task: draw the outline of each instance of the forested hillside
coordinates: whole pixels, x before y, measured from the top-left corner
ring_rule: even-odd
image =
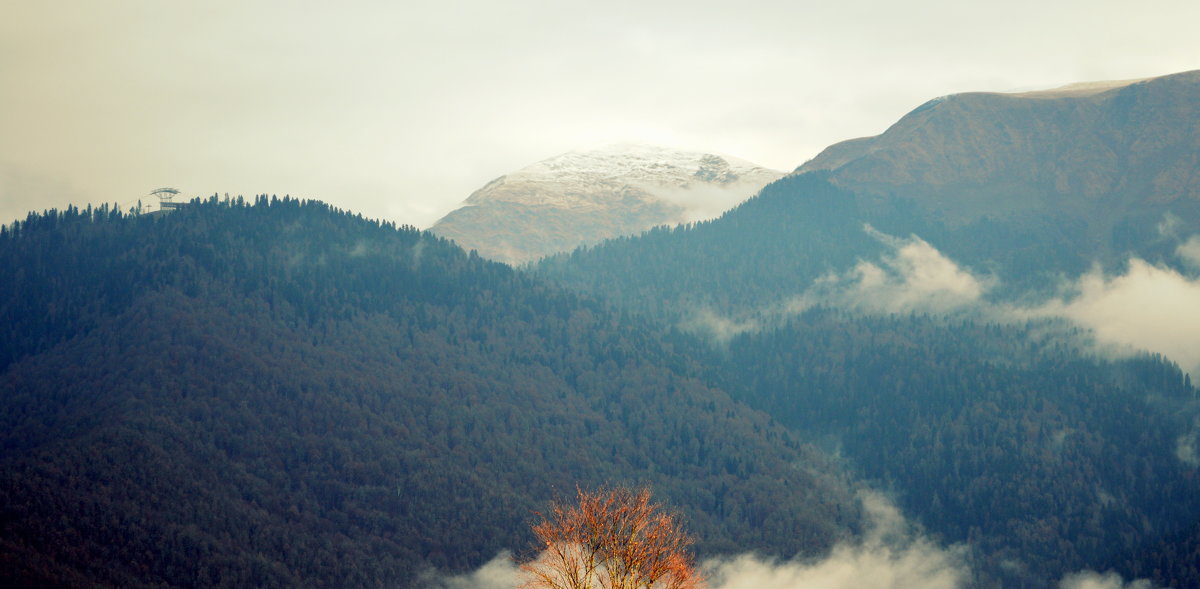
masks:
[[[1010,325],[932,315],[876,315],[819,305],[803,312],[786,310],[788,300],[813,288],[825,276],[886,252],[886,244],[863,230],[857,196],[834,187],[815,173],[782,180],[720,220],[677,230],[660,230],[545,262],[539,271],[664,321],[694,326],[701,338],[713,338],[712,383],[792,428],[798,435],[845,459],[849,469],[872,485],[895,492],[903,509],[946,541],[970,546],[980,587],[1046,587],[1071,570],[1112,568],[1177,587],[1200,582],[1188,561],[1161,556],[1196,551],[1181,528],[1200,519],[1200,472],[1196,460],[1181,458],[1180,447],[1194,439],[1198,407],[1190,378],[1171,362],[1155,356],[1116,362],[1086,356],[1078,347],[1089,335],[1066,325],[1044,322]],[[1044,258],[1038,252],[1006,251],[1014,268]],[[917,225],[920,221],[900,210],[884,221]],[[977,232],[979,242],[1002,233]]]
[[[0,233],[0,270],[8,277],[0,310],[6,330],[0,409],[1,572],[20,586],[412,586],[426,570],[464,571],[505,550],[528,546],[531,512],[579,484],[646,483],[684,515],[702,556],[754,552],[774,556],[817,555],[863,528],[853,490],[861,483],[886,492],[941,543],[965,545],[976,587],[1045,587],[1077,569],[1115,570],[1181,587],[1196,582],[1195,571],[1180,556],[1196,552],[1194,523],[1200,516],[1195,389],[1177,367],[1158,357],[1116,362],[1082,356],[1056,325],[1002,326],[916,315],[874,317],[817,307],[731,336],[716,346],[462,251],[427,233],[373,222],[311,202],[261,198],[252,203],[199,201],[167,215],[128,217],[106,209],[38,214]],[[833,242],[815,239],[793,256],[770,256],[770,240],[745,240],[760,253],[737,256],[706,241],[736,219],[649,235],[667,255],[718,255],[686,285],[720,284],[695,300],[715,307],[736,300],[769,301],[769,290],[787,290],[827,271]],[[791,217],[804,232],[849,232],[857,221],[839,206],[854,203],[816,176],[788,180],[814,183],[812,217]],[[745,206],[787,206],[785,192],[759,198]],[[751,260],[783,270],[759,283]],[[868,253],[882,242],[866,236],[846,249]],[[673,305],[663,292],[656,314],[669,317]]]
[[[874,151],[854,142],[839,147],[876,171],[896,157],[914,165],[891,189],[883,175],[861,183],[831,147],[828,167],[799,172],[767,186],[759,195],[712,221],[620,239],[543,260],[532,272],[652,319],[691,330],[714,346],[710,384],[787,425],[800,436],[843,458],[852,473],[896,494],[903,509],[946,542],[969,545],[979,586],[1050,587],[1071,570],[1116,570],[1169,586],[1195,586],[1196,522],[1200,520],[1196,390],[1181,368],[1154,353],[1123,361],[1097,356],[1096,334],[1033,312],[1090,273],[1123,274],[1136,259],[1177,277],[1175,284],[1194,285],[1196,274],[1183,244],[1200,225],[1200,209],[1189,191],[1140,195],[1132,187],[1153,170],[1177,169],[1196,153],[1189,138],[1148,144],[1139,120],[1167,125],[1178,109],[1156,112],[1155,105],[1182,105],[1195,96],[1191,77],[1118,92],[1100,106],[1119,109],[1102,123],[1116,128],[1122,116],[1129,128],[1111,135],[1112,146],[1091,135],[1077,149],[1113,149],[1130,156],[1108,171],[1129,179],[1129,185],[1102,195],[1006,193],[983,180],[971,185],[969,164],[936,169],[957,179],[953,187],[899,182],[945,158],[1026,157],[1020,148],[988,136],[969,106],[1008,100],[965,96],[958,107],[936,101],[923,109],[968,115],[937,125],[897,124],[908,142],[892,144],[885,133]],[[1001,117],[1003,133],[1069,140],[1070,132],[1036,113],[1071,111],[1059,101]],[[1065,176],[1084,174],[1082,158],[1056,160]],[[1161,169],[1146,155],[1153,146],[1171,152]],[[1104,212],[1080,213],[1082,197]],[[1119,308],[1153,303],[1125,298]],[[1164,96],[1164,89],[1183,87],[1182,95]],[[918,108],[914,120],[933,116]]]
[[[1200,222],[1199,129],[1200,72],[1193,71],[1139,81],[1020,94],[968,93],[936,98],[912,111],[879,136],[851,140],[831,146],[792,175],[765,187],[761,194],[714,221],[615,240],[543,261],[538,271],[581,290],[603,293],[651,315],[676,320],[699,307],[727,314],[756,313],[809,291],[818,277],[850,271],[859,260],[874,260],[886,249],[877,232],[902,240],[914,235],[975,275],[992,279],[987,295],[996,301],[1041,298],[1096,267],[1119,275],[1133,258],[1196,277]]]
[[[1200,581],[1190,560],[1160,557],[1149,567],[1145,547],[1182,535],[1191,522],[1200,521],[1200,462],[1179,454],[1181,446],[1193,443],[1200,411],[1189,378],[1159,356],[1111,363],[1085,358],[1042,325],[1009,326],[940,321],[926,317],[859,317],[818,309],[777,327],[731,340],[715,379],[748,405],[765,411],[847,461],[851,469],[875,486],[896,492],[900,506],[947,542],[969,545],[981,586],[1042,587],[1070,571],[1116,569],[1128,575],[1153,578],[1165,586],[1192,586]],[[1195,551],[1194,539],[1173,541],[1170,551]]]
[[[765,187],[760,194],[715,220],[673,228],[657,228],[636,237],[614,239],[590,248],[581,248],[572,253],[549,257],[533,268],[535,272],[582,291],[599,294],[630,309],[657,318],[678,321],[703,308],[729,315],[750,314],[805,292],[821,275],[851,267],[861,257],[876,255],[885,248],[864,230],[864,221],[856,195],[831,185],[821,172],[784,178]]]
[[[362,219],[317,203],[263,197],[252,203],[203,200],[167,215],[128,217],[106,208],[38,214],[0,233],[0,324],[5,325],[0,380],[0,574],[17,586],[409,586],[428,567],[455,572],[478,566],[501,550],[527,547],[531,511],[580,484],[647,483],[685,515],[702,555],[756,550],[772,555],[817,554],[858,527],[857,508],[836,470],[790,432],[703,381],[699,362],[656,333],[598,303],[468,254],[429,234]]]
[[[1120,350],[1065,312],[1068,296],[1143,267],[1166,277],[1175,297],[1161,308],[1191,322],[1200,248],[1200,211],[1188,165],[1194,160],[1194,72],[1104,91],[1031,96],[965,95],[929,102],[878,138],[843,143],[714,221],[656,230],[546,259],[526,273],[470,254],[428,233],[364,219],[317,203],[261,197],[252,202],[197,200],[173,213],[129,216],[107,208],[36,213],[0,233],[0,575],[25,586],[414,586],[427,571],[462,572],[505,550],[528,547],[531,512],[580,485],[650,484],[659,499],[682,510],[702,557],[750,553],[804,561],[868,529],[855,493],[865,487],[885,493],[935,543],[964,556],[972,587],[1052,587],[1077,570],[1110,571],[1172,587],[1200,586],[1194,556],[1200,552],[1200,404],[1191,377],[1164,356]],[[1106,313],[1159,303],[1141,294],[1107,301]]]
[[[937,213],[906,197],[885,198],[844,189],[831,182],[828,173],[819,171],[790,176],[768,185],[759,195],[712,221],[673,228],[658,228],[634,237],[611,240],[595,246],[547,258],[535,267],[535,272],[571,287],[611,299],[634,311],[677,322],[704,308],[739,318],[774,311],[794,298],[820,291],[820,279],[851,274],[860,261],[875,262],[893,251],[888,242],[919,238],[964,270],[989,282],[984,296],[990,301],[1037,301],[1056,292],[1067,278],[1073,279],[1093,269],[1099,261],[1109,262],[1105,269],[1119,274],[1133,257],[1191,274],[1191,262],[1183,258],[1178,237],[1162,235],[1163,214],[1132,217],[1099,247],[1092,237],[1093,227],[1064,211],[1025,212],[1000,219],[987,215],[964,224],[949,224]],[[1169,220],[1200,224],[1200,210]]]

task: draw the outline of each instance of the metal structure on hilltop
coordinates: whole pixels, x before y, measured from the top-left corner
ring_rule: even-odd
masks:
[[[168,187],[162,187],[150,192],[150,196],[155,196],[159,198],[160,202],[160,210],[173,210],[181,208],[187,204],[172,202],[172,200],[180,191],[174,188]]]

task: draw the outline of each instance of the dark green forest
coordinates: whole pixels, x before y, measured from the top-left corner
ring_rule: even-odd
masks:
[[[1121,361],[1101,360],[1082,351],[1087,334],[1057,323],[995,324],[984,317],[874,316],[817,306],[797,315],[779,311],[782,304],[822,279],[887,253],[887,245],[866,228],[901,238],[917,234],[977,275],[995,277],[994,301],[1020,301],[1046,294],[1048,286],[1087,271],[1099,251],[1114,263],[1135,255],[1167,266],[1180,263],[1155,229],[1155,212],[1126,219],[1098,251],[1089,226],[1064,215],[1021,213],[951,225],[909,198],[871,196],[835,186],[824,171],[786,177],[716,220],[649,232],[545,259],[530,271],[667,325],[688,326],[699,310],[746,321],[755,329],[723,336],[701,326],[696,337],[714,339],[709,381],[843,460],[852,474],[895,494],[901,507],[947,543],[965,543],[971,548],[979,586],[1044,587],[1071,569],[1116,570],[1171,586],[1200,586],[1194,559],[1176,557],[1195,553],[1195,524],[1200,518],[1200,472],[1176,456],[1178,441],[1195,435],[1199,407],[1190,378],[1168,360],[1152,355]]]
[[[884,247],[861,228],[867,220],[882,231],[936,236],[938,227],[900,200],[877,217],[863,216],[881,206],[808,175],[784,180],[717,221],[621,240],[552,260],[528,273],[485,260],[427,233],[363,218],[316,202],[262,196],[251,201],[199,199],[171,214],[125,215],[111,208],[47,211],[0,230],[0,397],[0,576],[24,587],[416,587],[422,573],[471,571],[503,550],[527,550],[534,512],[582,485],[645,484],[683,516],[701,558],[752,552],[779,559],[813,559],[864,530],[857,489],[881,489],[937,542],[965,546],[976,587],[1053,587],[1063,575],[1090,567],[1179,587],[1200,585],[1194,557],[1200,542],[1200,470],[1175,456],[1178,441],[1196,433],[1196,390],[1177,366],[1155,355],[1117,361],[1084,355],[1075,344],[1082,334],[1048,324],[1005,325],[920,315],[866,316],[818,307],[717,344],[671,326],[689,307],[703,304],[729,314],[756,308]],[[1017,268],[1052,246],[1033,244],[996,265]]]
[[[945,542],[970,545],[981,585],[1040,587],[1067,571],[1116,569],[1174,586],[1191,586],[1198,580],[1193,561],[1174,561],[1154,573],[1123,557],[1200,520],[1199,471],[1175,456],[1176,440],[1194,430],[1198,409],[1189,379],[1170,363],[1154,355],[1112,364],[1086,360],[1071,348],[1040,333],[1044,326],[1006,326],[940,322],[921,317],[858,318],[831,311],[814,311],[769,331],[740,336],[732,342],[717,379],[738,399],[769,414],[845,460],[856,474],[896,495],[899,505]]]
[[[1094,227],[1062,210],[1027,210],[981,217],[965,222],[950,222],[939,212],[911,198],[891,195],[881,196],[846,189],[832,182],[827,172],[819,171],[785,177],[765,187],[762,192],[714,220],[672,227],[660,227],[637,236],[620,238],[543,259],[531,271],[580,291],[596,294],[647,316],[674,322],[697,308],[711,308],[730,315],[749,315],[805,292],[821,277],[850,270],[860,259],[876,259],[888,249],[873,232],[901,239],[918,236],[973,274],[996,278],[988,296],[995,301],[1019,301],[1051,294],[1064,277],[1080,276],[1098,263],[1115,272],[1121,271],[1131,256],[1168,267],[1183,268],[1172,240],[1164,239],[1158,228],[1170,210],[1179,212],[1177,219],[1200,219],[1200,206],[1185,202],[1172,209],[1157,205],[1127,216],[1108,233],[1098,236]]]
[[[479,258],[425,233],[363,219],[318,203],[261,197],[252,203],[203,200],[168,215],[127,217],[110,209],[53,211],[33,216],[0,234],[0,271],[3,275],[4,372],[0,378],[0,575],[19,586],[202,587],[382,587],[411,586],[423,571],[461,572],[478,566],[503,550],[524,550],[534,511],[579,485],[647,484],[684,515],[702,553],[818,554],[858,528],[859,512],[840,473],[797,436],[704,382],[696,360],[677,351],[671,341],[603,305]]]

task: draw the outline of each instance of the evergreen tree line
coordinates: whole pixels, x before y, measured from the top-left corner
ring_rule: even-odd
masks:
[[[1022,302],[1052,293],[1064,277],[1079,276],[1098,260],[1115,273],[1131,256],[1182,269],[1174,244],[1158,230],[1164,214],[1152,206],[1115,224],[1111,234],[1101,235],[1065,210],[976,216],[973,220],[952,222],[906,198],[863,194],[834,184],[823,171],[786,177],[716,220],[673,228],[663,228],[545,259],[531,271],[664,325],[700,325],[699,338],[716,334],[709,356],[709,383],[751,407],[762,410],[806,440],[841,458],[851,473],[896,495],[904,510],[945,541],[968,544],[983,586],[1045,587],[1073,569],[1111,569],[1172,586],[1200,585],[1193,559],[1163,556],[1196,554],[1196,523],[1200,517],[1196,459],[1185,448],[1196,436],[1197,396],[1189,377],[1169,361],[1153,354],[1129,360],[1107,360],[1085,353],[1088,334],[1049,322],[1009,325],[917,314],[880,316],[821,307],[837,301],[825,301],[797,316],[787,304],[831,276],[846,276],[859,263],[896,255],[890,240],[919,236],[974,275],[995,279],[986,296],[991,303]],[[732,323],[713,327],[695,319],[705,315]]]
[[[477,567],[500,552],[530,545],[533,512],[579,485],[651,485],[662,500],[681,509],[703,555],[751,549],[774,555],[819,554],[860,525],[851,486],[815,448],[706,383],[683,338],[662,335],[609,306],[472,255],[424,232],[361,218],[314,202],[262,197],[249,202],[202,199],[169,214],[131,216],[107,210],[47,212],[6,228],[0,240],[0,273],[8,277],[0,313],[5,330],[0,399],[0,575],[20,586],[182,587],[415,586],[424,571],[460,572]]]

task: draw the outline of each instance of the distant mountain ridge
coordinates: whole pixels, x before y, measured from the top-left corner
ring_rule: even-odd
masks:
[[[913,110],[880,135],[839,142],[718,219],[689,229],[600,244],[585,252],[546,260],[540,267],[559,280],[644,307],[655,307],[651,314],[677,315],[681,309],[719,304],[720,310],[745,312],[806,291],[820,276],[848,272],[860,261],[882,256],[882,244],[863,231],[864,225],[896,237],[917,236],[973,274],[993,278],[988,294],[996,298],[1043,298],[1054,293],[1064,279],[1073,280],[1096,268],[1119,275],[1132,258],[1194,277],[1200,241],[1200,70],[1142,80],[1074,84],[1051,90],[1013,94],[967,93],[935,98]],[[721,271],[662,278],[696,264]]]
[[[1101,239],[1124,221],[1172,212],[1187,220],[1192,231],[1200,231],[1200,125],[1200,70],[1139,80],[1074,84],[1050,90],[1009,94],[974,92],[936,98],[910,112],[880,135],[837,143],[797,169],[795,173],[826,170],[834,184],[861,193],[909,198],[938,213],[950,224],[962,224],[987,216],[999,218],[1035,211],[1063,211],[1088,222],[1093,238]]]
[[[711,218],[749,197],[784,173],[728,156],[638,144],[616,144],[596,149],[569,152],[531,165],[491,181],[471,195],[460,208],[446,215],[431,228],[431,232],[453,240],[466,249],[477,251],[484,257],[512,264],[526,263],[544,256],[619,236],[636,234],[658,225],[671,225]]]

